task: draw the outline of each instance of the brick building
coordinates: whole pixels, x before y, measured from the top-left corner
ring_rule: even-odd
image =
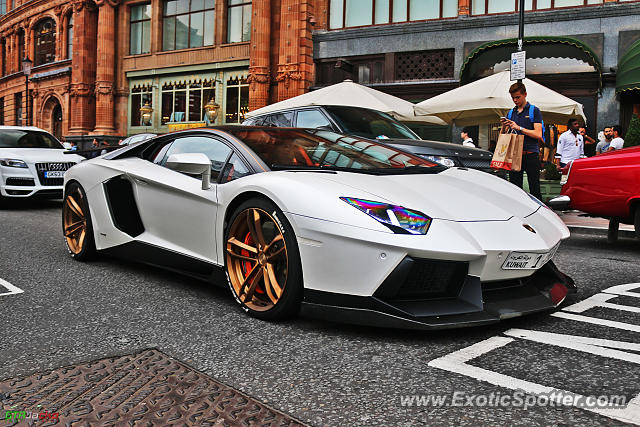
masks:
[[[62,0],[0,0],[0,42],[2,47],[0,86],[0,124],[26,124],[26,107],[32,124],[69,138],[117,139],[123,136],[143,132],[164,132],[175,129],[210,124],[203,107],[212,101],[221,107],[215,123],[239,123],[247,110],[303,93],[313,84],[313,67],[311,33],[314,22],[313,0],[303,0],[124,0],[75,0],[70,2]],[[29,83],[29,96],[25,96],[25,77],[22,72],[22,60],[25,56],[34,61]],[[149,121],[143,118],[139,109],[148,104],[153,110]]]

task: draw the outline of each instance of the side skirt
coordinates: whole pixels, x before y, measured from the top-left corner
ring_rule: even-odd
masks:
[[[100,251],[102,254],[145,264],[186,275],[201,280],[209,282],[221,287],[227,287],[227,281],[224,267],[169,250],[164,248],[147,243],[135,241],[132,241],[127,243],[105,249]]]

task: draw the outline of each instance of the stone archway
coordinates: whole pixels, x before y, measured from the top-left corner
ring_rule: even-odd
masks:
[[[63,131],[62,132],[63,116],[63,110],[60,102],[56,96],[50,96],[45,102],[42,109],[41,118],[42,128],[53,134],[59,139],[61,139]]]

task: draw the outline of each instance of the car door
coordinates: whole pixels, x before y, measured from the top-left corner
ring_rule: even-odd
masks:
[[[145,231],[137,239],[174,251],[211,262],[217,260],[216,245],[214,240],[216,216],[218,208],[216,180],[221,170],[232,153],[232,149],[220,140],[209,136],[196,134],[176,137],[157,148],[154,157],[148,160],[146,167],[129,168],[128,173],[135,187],[136,197]],[[205,153],[212,162],[211,188],[203,191],[201,176],[191,176],[166,168],[165,165],[169,155],[179,153]]]

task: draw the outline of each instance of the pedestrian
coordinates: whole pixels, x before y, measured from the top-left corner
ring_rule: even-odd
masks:
[[[616,125],[612,127],[613,134],[613,138],[609,147],[608,151],[612,151],[622,149],[624,145],[624,141],[622,137],[621,129],[619,125]]]
[[[584,143],[584,151],[585,156],[590,157],[595,155],[596,140],[589,135],[586,130],[586,127],[582,126],[579,130],[580,135],[582,135]]]
[[[602,131],[603,135],[603,139],[596,145],[596,155],[601,154],[608,151],[612,140],[613,140],[613,130],[611,126],[607,126]]]
[[[100,153],[100,155],[103,155],[107,153],[108,151],[108,149],[106,148],[110,147],[110,143],[109,145],[108,141],[104,140],[103,142],[102,140],[102,145],[103,149],[102,150]]]
[[[510,86],[509,92],[515,105],[508,115],[512,118],[502,118],[501,120],[504,126],[509,128],[519,134],[524,135],[524,141],[521,172],[509,171],[509,180],[515,185],[521,188],[523,187],[523,172],[527,173],[530,194],[539,199],[542,199],[540,188],[540,175],[539,144],[543,139],[543,126],[542,115],[539,109],[527,102],[526,98],[527,94],[525,85],[519,81]]]
[[[584,157],[584,140],[579,131],[581,128],[577,119],[575,118],[570,118],[567,123],[568,130],[561,134],[559,139],[555,158],[559,159],[559,163],[562,168],[568,163],[579,158]]]
[[[70,150],[73,151],[77,151],[77,143],[75,141],[71,141],[69,142],[70,144]]]
[[[470,129],[466,127],[462,130],[460,135],[463,140],[462,145],[475,148],[476,146],[473,141],[473,140],[469,135],[469,133]]]

